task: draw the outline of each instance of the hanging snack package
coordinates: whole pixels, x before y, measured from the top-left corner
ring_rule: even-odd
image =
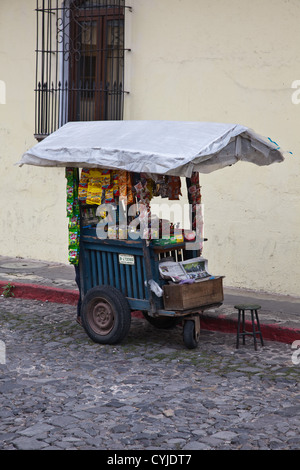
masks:
[[[89,178],[89,174],[90,170],[89,169],[85,169],[83,168],[81,172],[81,173],[78,190],[78,196],[79,200],[84,201],[86,201],[87,195],[88,184]]]
[[[102,184],[102,188],[106,189],[107,188],[111,185],[111,171],[109,170],[102,170],[102,176],[101,174]]]
[[[79,259],[79,248],[73,249],[69,249],[68,260],[70,264],[78,265]]]
[[[66,189],[67,203],[66,207],[67,213],[67,217],[71,217],[73,215],[73,211],[74,191],[74,177],[73,168],[66,168],[65,172],[66,180],[67,178]]]
[[[66,190],[67,194],[67,216],[69,217],[73,215],[74,209],[74,205],[78,199],[78,169],[74,168],[75,169],[67,167],[65,171],[65,175],[67,180]]]
[[[147,184],[146,184],[148,192],[149,192],[149,199],[151,200],[154,196],[155,185],[154,181],[150,178],[148,179],[147,180]]]
[[[81,183],[80,185],[79,183],[78,194],[79,200],[85,202],[87,197],[88,183]]]
[[[68,185],[69,184],[73,184],[74,182],[74,168],[70,167],[66,167],[65,172],[65,176],[67,180]]]
[[[128,204],[132,204],[134,201],[134,199],[132,187],[132,183],[131,172],[127,172],[127,202]]]
[[[79,218],[75,215],[74,215],[69,218],[69,223],[68,225],[69,229],[73,229],[77,228],[78,230],[79,226]]]
[[[188,190],[190,203],[194,204],[193,205],[202,203],[201,202],[201,188],[199,182],[199,175],[197,172],[193,172],[188,186]]]
[[[87,195],[86,202],[88,204],[95,204],[100,205],[102,200],[102,191],[103,183],[102,170],[96,169],[90,169],[89,176],[87,191]]]
[[[199,173],[197,172],[193,172],[191,178],[187,178],[188,195],[189,201],[189,202],[192,206],[192,229],[195,230],[197,225],[196,217],[196,213],[197,205],[201,204],[201,189],[199,181]]]
[[[80,180],[80,184],[81,182],[83,183],[87,183],[89,179],[90,175],[90,169],[88,168],[83,168],[81,171]]]
[[[67,202],[66,210],[67,212],[67,217],[72,217],[73,213],[73,203],[68,201]]]
[[[156,181],[156,185],[155,194],[156,196],[160,196],[162,198],[167,198],[168,196],[168,190],[167,177],[163,175],[158,175]]]
[[[124,198],[127,197],[127,172],[124,170],[120,170],[119,173],[119,194],[120,198]]]
[[[88,186],[88,190],[87,194],[86,203],[91,205],[96,204],[96,205],[100,205],[102,200],[102,187],[97,185],[98,184],[89,184]]]
[[[111,203],[115,202],[114,196],[113,185],[109,185],[105,190],[105,203]]]
[[[148,182],[149,181],[142,177],[141,176],[141,180],[134,186],[134,189],[138,202],[144,205],[146,209],[147,213],[150,213],[150,201],[152,197],[153,193],[150,186],[148,186]]]
[[[79,234],[77,226],[76,228],[70,228],[69,231],[69,248],[75,248],[79,247]]]
[[[171,200],[179,200],[181,195],[181,181],[179,176],[170,176],[170,174],[167,178],[168,188],[168,199]]]
[[[119,179],[117,171],[112,173],[112,178],[113,194],[115,198],[118,197],[119,197]]]

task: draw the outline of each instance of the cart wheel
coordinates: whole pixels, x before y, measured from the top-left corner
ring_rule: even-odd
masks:
[[[184,343],[188,349],[193,349],[197,347],[199,340],[199,334],[196,334],[195,327],[195,322],[192,320],[188,320],[184,322],[183,333],[183,339]]]
[[[81,311],[82,323],[84,328],[88,335],[94,342],[104,344],[115,344],[120,342],[125,338],[129,331],[131,322],[131,312],[126,298],[119,290],[111,286],[97,286],[88,291],[83,300]]]
[[[147,312],[142,312],[146,320],[153,326],[159,329],[171,329],[175,327],[178,322],[177,318],[168,317],[164,316],[158,317],[154,317],[150,316]]]

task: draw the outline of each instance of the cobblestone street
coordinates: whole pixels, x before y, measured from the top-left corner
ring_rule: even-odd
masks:
[[[2,353],[0,388],[0,449],[45,449],[159,450],[276,449],[300,449],[299,425],[300,421],[300,390],[299,386],[300,366],[292,357],[293,351],[290,344],[267,342],[255,352],[252,338],[246,338],[246,345],[235,349],[235,335],[202,330],[199,348],[192,350],[185,349],[180,328],[168,331],[156,329],[144,320],[133,318],[129,335],[122,344],[112,346],[93,344],[82,328],[75,322],[76,310],[75,306],[12,298],[0,298],[0,340],[5,349]]]

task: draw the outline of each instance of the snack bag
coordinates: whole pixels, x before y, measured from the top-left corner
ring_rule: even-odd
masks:
[[[85,183],[80,183],[79,185],[78,192],[78,196],[79,200],[84,201],[85,201],[87,197],[88,184],[87,182]]]
[[[79,227],[79,221],[78,217],[74,215],[75,216],[70,217],[69,219],[69,223],[68,225],[69,229],[78,229]]]
[[[82,169],[80,178],[78,190],[78,194],[79,200],[84,201],[86,200],[87,194],[88,185],[90,169]]]
[[[88,183],[87,194],[86,203],[89,204],[95,204],[100,205],[102,200],[102,178],[101,174],[98,176],[91,176]]]
[[[113,185],[110,185],[109,187],[105,189],[105,203],[110,203],[115,202],[114,198],[114,194]]]
[[[168,199],[171,200],[178,200],[180,199],[181,191],[181,182],[180,177],[176,176],[168,176]]]
[[[114,197],[119,197],[119,180],[118,173],[113,173],[112,176],[112,181],[113,191]]]
[[[79,248],[75,248],[77,249],[73,249],[69,250],[68,259],[69,263],[72,264],[76,265],[78,264],[79,254]]]
[[[124,170],[120,170],[119,173],[119,195],[122,199],[123,198],[127,197],[127,172]]]
[[[166,179],[167,178],[163,175],[158,175],[156,182],[156,186],[155,193],[156,196],[160,196],[162,198],[167,198],[168,196],[168,185]]]
[[[78,229],[76,228],[73,228],[69,229],[69,246],[70,248],[73,247],[77,248],[79,245],[79,238]]]
[[[73,215],[73,203],[71,202],[67,202],[67,206],[66,209],[67,213],[67,217],[72,217]]]
[[[102,170],[102,176],[101,174],[102,184],[102,188],[106,189],[107,188],[111,185],[111,171],[109,170]]]

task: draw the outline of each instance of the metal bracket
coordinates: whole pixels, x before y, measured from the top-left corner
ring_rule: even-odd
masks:
[[[200,335],[200,316],[199,314],[197,315],[193,315],[185,316],[183,319],[183,321],[191,320],[194,321],[195,329],[195,340],[198,342]]]

